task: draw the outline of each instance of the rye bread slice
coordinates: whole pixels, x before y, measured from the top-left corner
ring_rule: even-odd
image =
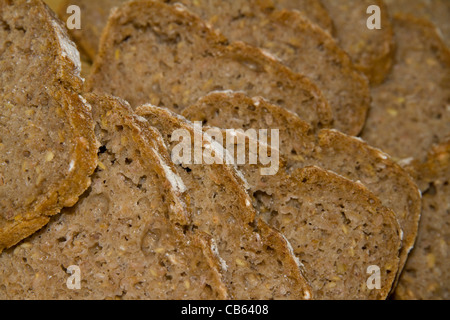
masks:
[[[125,99],[134,107],[147,103],[166,108],[179,113],[198,99],[211,91],[231,89],[244,91],[251,95],[261,95],[297,113],[304,119],[315,126],[328,126],[332,120],[331,110],[319,89],[308,79],[291,71],[280,63],[258,49],[239,42],[227,45],[227,40],[207,26],[203,21],[179,5],[169,5],[152,1],[130,1],[113,12],[103,35],[99,52],[86,86],[88,91],[99,92],[103,91]]]
[[[394,23],[397,44],[396,63],[392,72],[386,82],[372,91],[373,103],[366,127],[363,132],[362,137],[371,144],[384,150],[398,161],[406,159],[414,159],[420,162],[424,161],[430,148],[435,144],[439,143],[450,137],[450,111],[449,107],[450,95],[450,52],[436,32],[436,28],[430,22],[409,16],[395,16]]]
[[[102,145],[99,149],[99,165],[92,177],[93,184],[76,205],[51,221],[47,227],[12,249],[6,250],[0,258],[0,298],[5,299],[143,299],[160,300],[223,299],[228,297],[226,288],[221,282],[219,271],[212,261],[215,255],[213,247],[207,248],[208,238],[199,238],[183,230],[182,221],[187,221],[189,215],[180,195],[183,189],[182,184],[173,167],[167,160],[169,156],[160,136],[146,121],[135,116],[126,103],[110,97],[88,96],[96,122],[96,134]],[[76,290],[69,289],[66,283],[70,275],[67,271],[72,265],[80,268],[81,289]]]
[[[417,242],[409,257],[395,293],[394,298],[402,300],[450,300],[450,275],[448,266],[450,265],[449,249],[450,237],[450,220],[449,216],[450,208],[450,141],[432,148],[427,160],[417,168],[418,176],[418,183],[424,186],[423,191],[423,209]]]
[[[335,35],[338,40],[341,47],[350,55],[356,67],[368,77],[372,85],[377,85],[382,83],[392,68],[395,46],[393,32],[387,8],[383,0],[322,0],[323,3],[333,20],[335,31]],[[367,21],[370,16],[366,10],[372,5],[377,5],[381,10],[381,29],[370,30],[367,26]]]
[[[192,222],[194,229],[210,234],[216,242],[218,251],[224,262],[222,272],[232,298],[240,300],[257,299],[312,299],[310,286],[303,276],[298,262],[292,252],[289,242],[279,233],[258,218],[244,187],[245,183],[234,168],[225,164],[210,164],[206,157],[201,161],[194,162],[194,157],[210,152],[214,157],[225,156],[224,150],[218,145],[213,143],[208,135],[197,129],[192,124],[168,110],[148,105],[137,108],[138,114],[148,120],[150,124],[160,131],[172,156],[178,153],[180,144],[191,149],[192,163],[177,163],[178,173],[187,188],[188,203],[193,213]]]
[[[79,94],[82,84],[79,56],[74,44],[69,40],[62,24],[44,3],[36,0],[28,1],[11,1],[1,0],[0,5],[0,251],[12,246],[41,228],[64,207],[69,207],[75,204],[79,197],[90,185],[89,175],[94,171],[97,161],[97,144],[94,134],[94,125],[90,111],[90,107]]]
[[[207,126],[240,129],[279,129],[280,147],[280,153],[286,158],[288,171],[309,166],[316,166],[329,170],[356,182],[359,181],[364,185],[389,208],[394,211],[404,232],[402,250],[400,256],[400,270],[405,263],[408,253],[412,248],[416,238],[421,209],[421,197],[417,186],[406,171],[397,164],[387,155],[357,138],[351,137],[337,131],[325,129],[315,132],[304,122],[295,115],[280,107],[267,102],[261,98],[250,98],[241,93],[225,92],[221,93],[213,93],[200,100],[194,105],[184,110],[183,115],[191,121],[201,121]]]
[[[295,170],[290,176],[285,167],[286,162],[277,150],[256,139],[254,133],[234,131],[235,141],[226,141],[228,150],[234,149],[234,164],[239,161],[236,151],[244,145],[246,161],[238,166],[249,186],[249,191],[253,197],[253,204],[261,218],[274,228],[281,231],[291,244],[295,254],[304,267],[306,277],[310,281],[315,299],[324,300],[351,300],[386,299],[390,292],[398,271],[401,231],[395,215],[392,210],[382,206],[381,201],[361,185],[329,171],[316,167],[307,167]],[[380,267],[381,286],[377,291],[367,285],[369,276],[366,272],[371,265]],[[226,136],[230,129],[215,129],[222,133],[222,137]],[[262,159],[269,156],[272,161],[269,167]],[[259,161],[250,163],[249,159],[259,157]],[[204,126],[204,131],[215,130]],[[272,163],[279,163],[278,169]]]
[[[297,11],[275,10],[283,6],[269,2],[251,1],[193,0],[182,0],[188,9],[208,21],[226,37],[231,41],[241,41],[260,48],[273,55],[292,70],[308,77],[316,84],[330,104],[334,120],[333,126],[341,131],[353,135],[359,135],[364,125],[370,103],[370,94],[367,78],[356,70],[350,58],[337,44],[330,34],[311,22],[306,15]],[[172,1],[177,4],[178,0]]]
[[[450,15],[450,2],[447,0],[384,0],[389,10],[390,14],[394,15],[397,14],[410,14],[420,18],[430,20],[438,28],[443,39],[447,46],[450,47],[450,23],[449,19]]]

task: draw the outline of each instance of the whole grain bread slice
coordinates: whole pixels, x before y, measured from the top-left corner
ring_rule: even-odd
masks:
[[[154,105],[167,108],[178,113],[211,91],[228,89],[245,91],[252,95],[262,95],[296,113],[314,126],[331,126],[332,118],[330,107],[319,89],[308,79],[290,70],[258,49],[239,42],[228,44],[227,40],[207,26],[203,21],[179,5],[169,5],[152,1],[130,1],[113,12],[103,35],[99,52],[86,86],[88,91],[98,92],[103,91],[126,99],[133,107],[150,102]]]
[[[333,127],[351,135],[359,135],[364,125],[370,103],[370,93],[367,78],[356,70],[349,56],[338,45],[330,34],[311,22],[306,15],[300,12],[287,10],[277,11],[283,5],[276,5],[277,1],[261,2],[257,0],[245,1],[197,0],[182,0],[188,9],[208,21],[231,41],[242,41],[266,51],[273,55],[292,70],[308,77],[316,84],[330,104],[333,113],[334,123]],[[180,0],[174,0],[174,4]]]
[[[357,68],[366,74],[373,86],[382,83],[391,70],[394,60],[395,45],[392,25],[389,16],[388,10],[383,0],[322,0],[323,3],[333,20],[335,31],[335,36],[338,40],[341,47],[349,54]],[[381,10],[381,29],[376,29],[372,30],[367,27],[367,22],[370,16],[367,12],[368,8],[373,5],[378,6]]]
[[[193,211],[192,220],[195,230],[199,230],[211,235],[216,242],[218,251],[223,260],[222,271],[231,296],[237,300],[259,299],[312,299],[311,288],[302,274],[301,268],[291,250],[290,244],[282,235],[258,218],[244,187],[246,183],[234,168],[226,164],[226,154],[221,146],[213,142],[212,138],[198,129],[191,123],[168,110],[148,105],[137,108],[138,114],[148,120],[150,124],[160,131],[172,155],[172,159],[177,165],[178,173],[184,182],[187,189],[188,202]],[[174,156],[182,152],[188,161],[178,161]],[[222,156],[222,163],[214,161]],[[183,151],[179,150],[182,145]]]
[[[423,186],[423,211],[416,245],[410,255],[394,295],[394,299],[407,300],[450,300],[450,275],[448,267],[450,263],[448,246],[450,241],[450,220],[449,216],[450,208],[450,186],[450,141],[432,147],[426,162],[416,166],[418,183]]]
[[[288,171],[309,166],[317,166],[336,173],[356,182],[360,181],[364,185],[377,197],[382,201],[383,205],[393,210],[399,221],[404,233],[402,250],[400,256],[400,270],[406,261],[408,253],[412,248],[416,238],[421,209],[421,196],[418,188],[407,172],[392,160],[389,156],[358,139],[333,130],[324,129],[317,132],[295,115],[280,107],[267,102],[261,98],[250,98],[241,93],[227,92],[213,93],[200,100],[194,105],[184,110],[183,115],[191,121],[201,121],[206,125],[214,127],[242,129],[279,129],[279,147],[281,155],[286,158]]]
[[[79,197],[90,185],[89,177],[95,169],[97,161],[97,144],[94,134],[94,125],[90,111],[90,107],[79,94],[82,84],[79,56],[74,44],[69,40],[63,25],[42,1],[11,1],[1,0],[0,5],[0,252],[39,230],[56,214],[64,207],[69,207],[75,204]]]
[[[227,140],[227,149],[234,155],[234,159],[248,184],[250,192],[253,196],[253,204],[261,218],[274,228],[281,231],[291,244],[295,255],[305,267],[305,274],[311,284],[314,297],[321,300],[350,300],[387,299],[397,275],[401,242],[401,230],[393,211],[383,206],[378,198],[361,185],[329,171],[316,167],[308,167],[294,170],[290,176],[285,167],[286,162],[276,149],[262,142],[266,139],[263,131],[257,137],[251,129],[246,132],[230,129],[214,129],[204,126],[204,131],[209,132],[221,130],[223,138],[233,132],[233,140]],[[371,266],[379,266],[381,283],[379,290],[373,290],[367,285],[369,276],[366,274]],[[235,151],[243,147],[245,151],[246,161],[239,162],[242,155]],[[269,167],[266,158],[273,160]],[[259,157],[259,161],[249,160]],[[262,141],[254,138],[262,137]],[[277,162],[276,157],[281,157]]]
[[[111,97],[88,96],[96,122],[96,133],[101,145],[99,149],[99,165],[92,177],[93,184],[76,205],[51,221],[47,227],[23,242],[15,248],[7,250],[0,258],[2,284],[0,290],[1,299],[126,299],[177,300],[224,299],[228,297],[227,290],[222,282],[218,267],[220,261],[214,250],[213,243],[207,237],[199,238],[183,228],[182,222],[189,222],[189,214],[182,199],[183,185],[170,162],[170,158],[159,134],[144,120],[137,117],[126,103]],[[70,287],[68,270],[78,266],[81,284],[77,291]]]
[[[373,102],[366,127],[363,132],[362,137],[371,144],[384,150],[398,161],[415,159],[420,162],[424,161],[431,146],[444,141],[450,137],[450,111],[448,106],[450,99],[450,51],[445,45],[432,24],[427,21],[410,16],[398,16],[394,18],[394,27],[397,44],[396,63],[391,74],[384,84],[372,90]]]

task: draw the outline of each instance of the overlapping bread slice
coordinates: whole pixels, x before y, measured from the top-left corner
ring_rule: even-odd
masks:
[[[393,32],[388,11],[383,0],[321,0],[332,18],[334,25],[335,35],[338,40],[341,47],[349,54],[357,68],[366,74],[373,86],[382,83],[390,71],[394,61],[394,56],[395,46]],[[367,27],[367,22],[373,12],[367,14],[368,8],[373,5],[378,6],[381,10],[381,29],[376,29],[372,30]]]
[[[449,216],[450,208],[450,141],[433,147],[426,162],[421,164],[417,168],[417,179],[423,190],[423,208],[421,221],[416,245],[409,257],[394,296],[397,299],[412,300],[410,299],[423,300],[450,299],[450,276],[448,267],[450,263],[449,251],[450,235],[450,220]]]
[[[317,166],[339,174],[354,181],[359,181],[367,187],[387,207],[393,209],[400,223],[404,234],[402,248],[400,256],[400,270],[404,264],[416,238],[421,208],[420,193],[417,186],[406,172],[386,155],[379,150],[371,147],[364,142],[356,138],[348,136],[337,131],[324,129],[315,133],[308,125],[293,114],[282,108],[267,102],[261,98],[250,98],[241,93],[223,92],[208,95],[183,112],[184,116],[192,121],[201,121],[206,125],[216,127],[242,129],[279,129],[280,145],[280,153],[286,158],[288,171],[309,166]]]
[[[77,43],[88,55],[93,60],[95,58],[103,29],[106,25],[111,9],[119,6],[129,0],[98,0],[94,1],[88,0],[66,0],[61,2],[60,0],[47,0],[48,3],[54,7],[61,17],[68,18],[67,8],[71,5],[77,5],[83,13],[83,24],[84,26],[82,30],[74,30],[71,32]],[[310,20],[329,32],[333,31],[332,21],[327,11],[319,0],[277,0],[272,3],[266,1],[266,5],[274,5],[279,9],[293,9],[302,11]],[[238,3],[239,6],[245,5],[245,3]],[[161,2],[168,2],[164,0],[158,0]],[[200,3],[195,4],[200,6]]]
[[[90,185],[89,175],[94,171],[97,161],[97,148],[89,106],[79,94],[82,84],[79,56],[74,44],[68,39],[63,25],[41,1],[11,1],[1,0],[0,5],[0,252],[12,246],[41,228],[48,222],[51,216],[57,214],[62,208],[74,205],[78,198]]]
[[[283,236],[257,217],[249,197],[244,188],[245,183],[232,166],[226,165],[226,152],[208,136],[185,120],[166,109],[146,105],[138,108],[137,113],[147,119],[149,123],[161,132],[177,166],[178,173],[184,182],[187,189],[188,203],[192,209],[192,222],[195,229],[211,235],[217,245],[217,249],[223,260],[222,271],[231,296],[235,299],[312,299],[311,288],[303,276],[298,262],[294,256],[289,243]],[[214,159],[222,158],[221,164]],[[180,156],[187,160],[175,159]]]
[[[273,55],[292,70],[308,77],[317,85],[329,102],[333,113],[334,121],[333,127],[352,135],[359,135],[364,125],[370,103],[370,95],[367,78],[356,70],[350,58],[337,44],[330,34],[311,22],[304,13],[289,10],[277,11],[276,8],[283,8],[282,4],[275,1],[262,2],[256,0],[244,1],[200,0],[181,0],[187,8],[209,22],[231,41],[242,41],[254,46],[261,48]],[[296,1],[287,7],[295,6]],[[181,2],[174,0],[173,3]]]
[[[100,38],[103,30],[105,26],[111,10],[115,7],[119,6],[129,0],[98,0],[94,1],[88,0],[59,0],[60,4],[57,8],[59,16],[64,20],[68,20],[71,14],[67,12],[68,6],[75,5],[80,8],[82,23],[81,29],[74,29],[70,31],[71,36],[73,37],[80,49],[92,62],[97,54]]]
[[[234,155],[234,159],[248,184],[250,192],[253,196],[253,203],[262,219],[283,233],[291,244],[297,257],[305,267],[305,273],[312,286],[313,294],[316,299],[326,300],[385,299],[390,292],[398,271],[401,232],[396,218],[393,212],[382,205],[379,199],[360,184],[355,183],[336,174],[317,167],[308,167],[294,170],[290,176],[285,167],[286,162],[277,149],[265,144],[267,134],[264,130],[256,132],[239,130],[203,127],[206,132],[219,132],[214,134],[217,143],[226,143],[228,152]],[[377,291],[367,285],[369,276],[368,271],[371,266],[379,266],[381,284]],[[266,132],[271,137],[275,132]],[[275,145],[272,139],[271,146]]]
[[[135,116],[126,102],[109,97],[88,96],[96,122],[96,134],[102,145],[99,150],[99,165],[92,178],[93,184],[76,205],[51,221],[48,226],[13,249],[6,250],[0,257],[0,276],[2,280],[0,295],[3,299],[147,299],[155,300],[180,299],[224,299],[228,297],[227,290],[221,280],[219,269],[220,262],[209,237],[199,238],[183,228],[190,219],[181,195],[184,187],[173,166],[160,136],[146,121]],[[79,267],[80,289],[69,289],[67,283],[70,275],[67,271],[72,266]]]
[[[408,14],[415,15],[416,17],[429,20],[435,24],[440,31],[444,41],[450,48],[450,23],[449,19],[450,15],[450,2],[446,0],[383,0],[385,1],[391,15],[400,14]]]
[[[334,29],[332,19],[329,14],[327,10],[320,0],[282,0],[264,1],[256,0],[260,3],[266,6],[274,6],[281,11],[282,9],[295,10],[299,11],[305,14],[311,21],[319,26],[324,30],[332,34]]]
[[[113,12],[103,35],[98,56],[94,64],[92,73],[87,82],[87,91],[103,91],[124,98],[134,107],[149,102],[157,106],[164,107],[179,113],[198,99],[211,91],[228,89],[245,91],[252,95],[260,95],[297,113],[314,126],[326,126],[331,124],[332,118],[330,107],[320,91],[310,80],[290,70],[258,49],[239,42],[228,45],[228,41],[212,30],[200,19],[179,5],[169,5],[152,1],[130,1]]]
[[[383,149],[397,160],[412,159],[423,162],[429,150],[433,144],[439,143],[450,137],[450,112],[449,108],[450,90],[450,52],[447,48],[431,23],[411,16],[396,16],[393,21],[397,44],[396,63],[391,74],[384,84],[372,90],[373,104],[366,127],[363,132],[362,137],[372,145]]]

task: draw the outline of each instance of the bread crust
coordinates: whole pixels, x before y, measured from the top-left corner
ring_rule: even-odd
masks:
[[[213,93],[198,101],[198,103],[184,110],[183,115],[191,121],[201,121],[209,126],[242,128],[267,129],[280,129],[280,152],[286,158],[288,170],[310,166],[317,166],[337,173],[355,182],[361,182],[382,201],[383,205],[393,210],[399,221],[404,233],[400,258],[400,270],[402,270],[410,251],[413,247],[416,239],[421,210],[421,195],[418,187],[407,171],[403,169],[388,155],[357,138],[349,136],[335,130],[325,129],[315,131],[307,124],[294,114],[268,102],[262,98],[250,98],[242,93]],[[400,193],[401,197],[393,196]]]

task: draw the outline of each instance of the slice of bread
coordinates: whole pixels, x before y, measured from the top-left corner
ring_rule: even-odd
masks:
[[[65,0],[61,2],[61,0],[47,0],[53,9],[61,15],[64,19],[68,18],[67,8],[71,5],[77,5],[83,13],[83,26],[82,30],[73,30],[71,33],[77,43],[81,48],[93,61],[97,52],[101,34],[107,22],[111,9],[119,6],[128,0],[98,0],[94,1],[88,0]],[[258,3],[265,7],[276,7],[280,9],[286,8],[300,10],[305,14],[315,23],[329,32],[333,31],[332,21],[327,11],[319,0],[277,0],[275,1],[259,1]],[[168,2],[165,0],[158,0],[161,2]]]
[[[400,14],[408,14],[415,15],[416,17],[429,20],[437,26],[444,41],[449,48],[450,46],[450,23],[449,19],[450,15],[450,2],[447,0],[385,0],[391,15]]]
[[[94,125],[90,111],[90,107],[79,94],[82,86],[82,80],[79,75],[80,69],[79,55],[74,45],[68,38],[62,24],[45,4],[39,0],[25,1],[11,1],[1,0],[0,5],[0,252],[12,246],[41,228],[64,207],[74,206],[80,195],[91,185],[89,177],[95,169],[97,161],[97,144],[94,134]]]
[[[110,18],[102,38],[100,50],[87,83],[87,91],[107,92],[125,99],[134,107],[149,102],[156,106],[165,107],[176,112],[180,112],[206,94],[215,90],[242,90],[251,95],[260,95],[293,111],[314,126],[330,126],[332,121],[331,109],[319,89],[308,79],[290,70],[258,49],[239,42],[227,45],[227,40],[213,31],[200,19],[179,5],[169,5],[151,1],[130,1],[114,11]]]
[[[393,32],[387,8],[383,0],[322,0],[323,3],[333,20],[335,31],[335,35],[343,49],[349,54],[357,68],[366,74],[373,86],[382,83],[392,68],[395,48]],[[371,15],[367,13],[368,8],[373,5],[378,6],[381,10],[381,29],[376,29],[372,30],[367,27],[367,22]]]
[[[430,148],[434,144],[439,143],[450,137],[450,112],[449,108],[450,94],[450,52],[436,32],[436,28],[430,22],[409,16],[395,16],[394,23],[397,44],[396,63],[391,74],[385,83],[372,91],[373,105],[362,137],[371,144],[382,149],[399,161],[412,158],[420,162],[424,161]]]
[[[259,141],[255,141],[252,133],[235,131],[234,135],[237,139],[227,142],[227,150],[238,150],[244,145],[247,157],[245,162],[238,166],[248,184],[250,192],[253,196],[253,203],[258,213],[267,223],[283,233],[293,247],[293,251],[305,268],[305,275],[311,284],[314,297],[320,300],[353,300],[386,299],[390,292],[398,271],[399,257],[401,242],[401,231],[393,211],[383,206],[378,198],[361,185],[329,171],[316,167],[307,167],[295,170],[290,176],[286,170],[284,158],[280,157],[278,170],[267,171],[268,167],[261,159],[266,155],[274,161],[278,154],[277,150]],[[367,285],[369,277],[367,270],[372,266],[378,266],[380,270],[380,286],[377,291]],[[257,164],[249,160],[254,155],[261,157]],[[229,130],[221,129],[223,138]],[[240,156],[235,154],[234,159],[237,164]],[[209,132],[210,128],[204,126],[204,131]]]
[[[224,262],[223,268],[224,280],[232,297],[239,300],[284,299],[312,299],[311,288],[303,276],[298,262],[293,254],[289,243],[283,236],[257,217],[249,197],[244,188],[245,183],[234,168],[225,164],[211,163],[205,155],[209,151],[214,157],[225,156],[224,150],[207,135],[187,121],[166,109],[145,105],[137,109],[138,114],[148,120],[150,124],[161,132],[172,155],[178,155],[180,145],[185,146],[183,153],[190,152],[191,159],[190,163],[177,163],[178,173],[187,188],[187,202],[192,209],[192,223],[195,229],[211,235],[216,242],[218,251]],[[199,156],[205,157],[201,162]]]
[[[334,122],[334,127],[346,133],[357,136],[361,131],[364,125],[370,103],[370,93],[367,79],[355,69],[350,58],[337,44],[330,34],[308,20],[306,15],[299,12],[285,10],[281,11],[274,10],[282,5],[274,6],[271,2],[247,1],[236,1],[230,2],[218,0],[182,0],[188,9],[210,23],[231,41],[242,41],[254,46],[261,48],[273,55],[292,70],[308,77],[317,85],[329,102],[333,112]],[[178,0],[172,1],[177,4]]]
[[[404,265],[409,251],[413,247],[417,232],[421,209],[421,201],[419,189],[407,172],[381,151],[356,138],[348,136],[337,131],[325,129],[315,133],[307,124],[290,112],[259,98],[250,98],[241,93],[225,92],[227,93],[213,93],[200,100],[194,105],[184,110],[183,115],[191,121],[201,121],[207,126],[240,129],[279,129],[280,144],[280,153],[287,159],[287,170],[309,166],[317,166],[337,173],[356,182],[360,181],[387,207],[392,209],[396,214],[404,233],[400,267]]]
[[[136,117],[126,103],[110,97],[88,96],[96,122],[96,134],[102,145],[99,150],[100,163],[92,178],[92,186],[82,197],[75,207],[65,210],[63,214],[52,219],[48,226],[15,248],[5,251],[0,258],[0,276],[2,280],[0,295],[1,299],[149,299],[154,300],[223,299],[228,297],[227,291],[221,280],[220,271],[209,262],[215,257],[214,247],[208,249],[201,243],[208,243],[208,238],[200,239],[182,228],[181,221],[187,221],[188,213],[180,195],[184,189],[173,167],[166,159],[170,159],[159,134],[142,119]],[[69,272],[74,266],[79,268],[80,289],[70,288]]]
[[[450,193],[450,141],[432,148],[427,160],[417,168],[419,183],[424,185],[423,196],[423,208],[417,243],[408,260],[395,293],[395,298],[405,300],[450,300],[450,276],[449,269],[450,259],[449,255],[450,223],[449,215],[450,209],[449,197]]]

